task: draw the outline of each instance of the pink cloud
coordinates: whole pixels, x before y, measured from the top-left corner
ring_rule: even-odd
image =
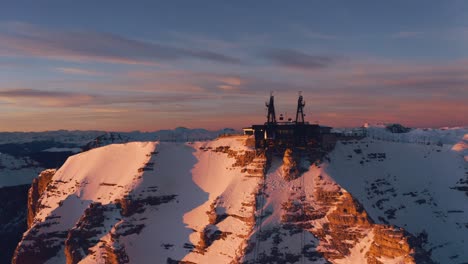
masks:
[[[61,72],[66,74],[79,75],[85,75],[96,76],[105,75],[101,72],[98,72],[98,71],[80,68],[66,67],[58,67],[54,69],[59,72]]]
[[[206,50],[168,46],[162,44],[127,38],[116,34],[99,32],[85,31],[66,31],[52,30],[25,23],[3,23],[0,28],[0,54],[4,56],[30,56],[63,60],[78,61],[96,61],[112,63],[157,65],[162,61],[172,61],[180,59],[196,59],[231,64],[239,64],[241,60],[227,55]]]
[[[8,103],[21,104],[25,104],[29,106],[59,107],[63,107],[78,106],[88,104],[94,100],[94,97],[89,95],[83,94],[62,92],[52,91],[45,91],[29,89],[13,89],[7,90],[0,91],[0,100]]]

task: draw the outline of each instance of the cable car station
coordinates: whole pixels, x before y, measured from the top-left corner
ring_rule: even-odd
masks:
[[[302,95],[300,92],[297,104],[297,108],[295,121],[291,120],[284,121],[283,115],[280,115],[279,121],[277,121],[274,103],[274,97],[271,93],[270,98],[266,105],[268,111],[267,116],[267,121],[261,125],[253,125],[250,127],[243,129],[245,134],[255,135],[255,149],[271,149],[282,150],[288,148],[311,149],[327,149],[329,144],[334,144],[335,140],[335,136],[331,132],[332,127],[322,126],[315,124],[311,124],[304,120],[304,109],[305,103]]]

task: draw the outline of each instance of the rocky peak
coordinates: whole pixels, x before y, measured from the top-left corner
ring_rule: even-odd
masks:
[[[321,159],[321,153],[308,153],[297,150],[286,150],[284,154],[276,156],[271,153],[258,151],[246,146],[244,137],[226,137],[214,141],[189,143],[134,143],[107,146],[75,156],[57,173],[49,187],[43,187],[52,173],[41,175],[35,185],[36,197],[56,196],[46,204],[37,203],[31,211],[36,216],[18,249],[14,263],[26,263],[33,260],[43,263],[55,257],[69,263],[308,263],[432,263],[429,253],[422,249],[422,240],[399,227],[375,222],[370,211],[354,195],[339,184],[327,170],[328,159]],[[129,163],[137,159],[129,170]],[[77,212],[71,219],[70,212]],[[99,159],[99,163],[88,165]]]
[[[298,150],[294,150],[290,148],[287,148],[284,153],[283,158],[283,162],[282,166],[284,179],[289,181],[297,178],[301,176],[301,174],[308,170],[309,165],[308,157],[307,153],[304,153]]]
[[[283,162],[283,173],[285,180],[289,180],[297,178],[299,175],[299,171],[296,159],[298,158],[294,157],[293,152],[291,149],[286,149],[284,153]]]

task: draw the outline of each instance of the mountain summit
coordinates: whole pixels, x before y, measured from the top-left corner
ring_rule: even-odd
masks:
[[[456,263],[466,261],[468,257],[464,250],[468,233],[466,193],[468,169],[464,156],[465,137],[456,144],[424,144],[369,137],[339,141],[332,151],[327,153],[313,153],[297,150],[287,150],[282,153],[271,153],[254,149],[252,138],[247,136],[226,136],[210,141],[189,143],[169,142],[134,142],[104,146],[70,157],[60,169],[43,172],[30,189],[29,197],[29,228],[16,249],[13,263],[309,263]]]

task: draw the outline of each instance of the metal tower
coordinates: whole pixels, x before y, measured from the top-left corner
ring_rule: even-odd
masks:
[[[303,100],[302,92],[299,92],[298,104],[297,107],[296,120],[296,124],[304,124],[304,114],[303,109],[305,105],[305,102]]]
[[[272,91],[270,94],[270,99],[269,103],[266,103],[266,107],[268,108],[267,120],[267,124],[275,124],[277,123],[276,118],[274,104],[274,97]]]

